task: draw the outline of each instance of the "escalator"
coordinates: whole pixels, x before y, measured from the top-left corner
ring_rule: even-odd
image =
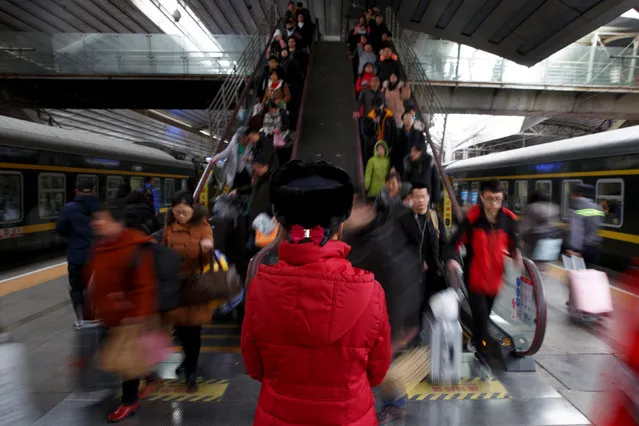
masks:
[[[510,372],[533,372],[536,368],[533,356],[540,348],[544,340],[547,321],[547,308],[541,275],[535,264],[528,259],[524,259],[524,271],[520,274],[511,273],[509,277],[505,277],[504,286],[500,294],[496,299],[490,317],[488,329],[490,338],[487,342],[489,353],[500,360],[504,369]],[[460,317],[465,337],[470,340],[472,333],[472,317],[469,304],[467,290],[463,282],[463,272],[459,270],[454,274],[450,274],[451,285],[461,289],[464,296]]]
[[[361,153],[354,139],[357,132],[356,123],[351,117],[355,107],[352,80],[343,77],[352,74],[352,63],[343,52],[343,44],[339,42],[318,41],[315,46],[312,55],[308,79],[308,92],[303,100],[303,111],[299,143],[293,157],[302,160],[325,160],[347,171],[354,182],[361,182],[363,178],[361,168]]]

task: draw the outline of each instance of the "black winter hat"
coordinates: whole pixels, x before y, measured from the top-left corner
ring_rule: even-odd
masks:
[[[352,209],[354,191],[352,181],[347,172],[325,161],[313,162],[303,162],[299,160],[294,160],[287,163],[277,170],[271,181],[271,196],[274,215],[285,228],[289,228],[294,225],[298,225],[308,229],[318,226],[328,229],[335,228],[349,217]]]

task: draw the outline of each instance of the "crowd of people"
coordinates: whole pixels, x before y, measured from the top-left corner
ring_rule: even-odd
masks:
[[[502,205],[507,194],[498,179],[481,182],[478,204],[471,207],[450,238],[435,207],[441,198],[440,178],[411,103],[410,83],[401,80],[401,66],[382,16],[370,8],[352,30],[348,48],[358,74],[355,84],[363,153],[367,155],[365,175],[366,199],[354,202],[354,186],[348,173],[325,162],[289,161],[285,132],[295,128],[313,34],[311,16],[301,3],[289,3],[282,28],[276,31],[267,53],[268,63],[256,85],[258,99],[247,124],[240,126],[226,148],[210,161],[224,160],[228,194],[216,201],[216,208],[225,204],[233,214],[213,216],[214,228],[208,222],[209,212],[186,191],[175,193],[163,227],[159,220],[158,196],[150,176],[139,191],[123,185],[115,198],[99,205],[90,182],[79,182],[74,200],[62,209],[56,230],[69,240],[68,250],[70,291],[78,328],[87,319],[99,320],[110,332],[124,325],[158,323],[173,330],[173,336],[181,343],[184,357],[175,373],[184,377],[186,392],[196,392],[202,325],[238,306],[246,290],[222,301],[176,299],[174,307],[158,309],[160,275],[157,254],[145,248],[158,243],[180,260],[174,278],[184,283],[211,260],[211,269],[221,270],[235,264],[243,279],[247,278],[248,261],[264,244],[257,241],[254,223],[263,215],[271,216],[281,230],[273,237],[280,262],[260,266],[254,276],[248,276],[241,347],[247,373],[262,384],[254,425],[315,424],[365,425],[388,424],[406,416],[406,389],[385,377],[395,355],[420,343],[418,337],[432,296],[449,287],[448,272],[463,269],[473,320],[470,348],[480,366],[489,370],[487,350],[489,314],[501,287],[507,256],[521,266],[522,250],[533,254],[540,241],[561,238],[553,224],[559,210],[541,193],[536,193],[525,220],[518,225],[516,215]],[[111,423],[129,418],[140,407],[140,399],[154,390],[160,379],[152,370],[123,380],[121,405],[107,417]],[[596,256],[596,223],[575,221],[569,249],[591,260]],[[373,387],[385,384],[381,411],[376,413]],[[467,247],[463,267],[458,248]],[[574,201],[592,207],[577,194]]]

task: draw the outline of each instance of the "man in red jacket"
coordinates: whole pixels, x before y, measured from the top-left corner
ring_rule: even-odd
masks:
[[[448,260],[448,267],[453,271],[460,266],[455,259],[457,249],[464,244],[467,252],[465,259],[464,277],[469,293],[469,299],[473,320],[472,341],[469,345],[479,363],[489,371],[486,354],[486,343],[488,339],[488,323],[493,304],[502,287],[502,277],[504,270],[504,256],[507,254],[514,258],[516,265],[521,268],[522,258],[516,232],[517,215],[502,206],[505,194],[501,182],[497,180],[483,181],[480,188],[480,197],[481,203],[470,208],[466,216],[451,239],[445,256]]]
[[[353,200],[353,185],[347,173],[325,162],[309,163],[291,161],[278,170],[272,178],[272,198],[274,215],[288,234],[279,245],[279,262],[275,265],[261,265],[249,286],[241,343],[242,354],[249,375],[262,383],[254,425],[377,425],[372,387],[380,384],[384,378],[391,361],[390,331],[383,289],[371,273],[353,267],[346,257],[351,247],[336,239],[343,222],[349,217]]]

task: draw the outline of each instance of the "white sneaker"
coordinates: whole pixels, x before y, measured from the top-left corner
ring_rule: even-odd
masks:
[[[467,344],[467,350],[472,353],[476,353],[477,351],[477,350],[472,341],[473,340],[469,340]]]

